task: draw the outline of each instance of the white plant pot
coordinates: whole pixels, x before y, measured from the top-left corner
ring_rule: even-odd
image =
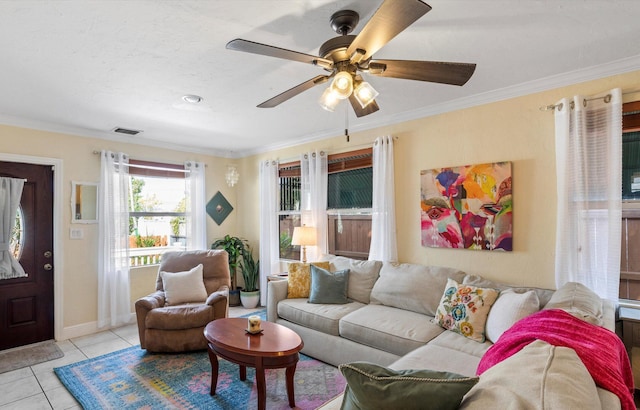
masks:
[[[240,293],[240,297],[242,304],[245,308],[254,308],[259,305],[260,299],[260,292],[258,289],[257,291],[249,292],[241,291]]]

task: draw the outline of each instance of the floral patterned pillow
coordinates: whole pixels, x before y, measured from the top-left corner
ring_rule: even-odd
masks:
[[[308,298],[310,294],[311,281],[310,270],[310,266],[311,264],[329,271],[330,267],[329,262],[314,262],[310,264],[308,263],[293,262],[289,264],[288,271],[288,291],[287,298]]]
[[[444,328],[453,331],[473,340],[481,343],[486,340],[485,331],[485,326],[489,311],[499,295],[499,290],[488,288],[482,288],[469,285],[460,284],[449,278],[446,287],[435,316],[434,322]]]

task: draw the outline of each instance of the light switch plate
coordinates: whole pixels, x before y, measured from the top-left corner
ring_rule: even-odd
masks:
[[[70,230],[70,239],[75,240],[83,239],[84,235],[84,232],[82,228],[77,228],[71,227]]]

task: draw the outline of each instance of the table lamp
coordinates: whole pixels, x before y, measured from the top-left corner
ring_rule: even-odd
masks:
[[[306,255],[306,246],[316,246],[316,239],[317,235],[315,227],[308,227],[304,225],[303,226],[294,228],[292,240],[292,245],[298,245],[302,247],[302,262],[305,263],[307,262]]]

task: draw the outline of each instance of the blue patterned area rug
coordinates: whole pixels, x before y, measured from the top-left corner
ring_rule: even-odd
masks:
[[[247,367],[247,381],[239,381],[239,365],[220,359],[218,385],[215,396],[210,396],[211,369],[207,351],[181,354],[152,354],[136,346],[55,369],[57,377],[85,409],[257,409],[257,395],[254,369]],[[301,354],[295,373],[294,386],[296,405],[298,409],[315,409],[343,392],[346,382],[337,368]],[[267,402],[267,409],[289,409],[287,397],[284,369],[266,369]]]

